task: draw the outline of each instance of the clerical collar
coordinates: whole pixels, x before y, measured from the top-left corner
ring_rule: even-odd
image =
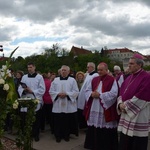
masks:
[[[69,76],[65,77],[60,76],[60,80],[67,80]]]
[[[97,72],[95,71],[92,72],[88,74],[91,75],[92,75]]]
[[[34,73],[32,74],[28,74],[28,77],[31,78],[35,78],[37,74],[38,73]]]

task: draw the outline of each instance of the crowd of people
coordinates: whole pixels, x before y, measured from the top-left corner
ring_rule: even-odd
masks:
[[[128,67],[123,73],[119,65],[115,65],[112,74],[109,70],[108,65],[104,62],[100,62],[97,66],[92,62],[87,63],[87,72],[78,71],[75,76],[70,75],[70,67],[66,65],[62,65],[57,74],[48,72],[41,74],[36,71],[36,67],[34,63],[27,63],[28,74],[25,74],[21,71],[17,71],[14,80],[18,97],[29,97],[41,100],[36,109],[36,120],[33,125],[33,136],[36,142],[40,140],[40,132],[44,132],[46,123],[49,125],[51,132],[54,136],[57,143],[60,143],[63,138],[68,143],[70,140],[70,135],[73,134],[79,137],[79,129],[86,129],[85,135],[84,148],[92,150],[147,150],[148,142],[148,138],[150,130],[150,74],[143,69],[144,62],[142,57],[136,53],[134,56],[130,58]],[[25,114],[27,110],[25,109],[20,109],[21,114]],[[10,117],[8,113],[6,125],[12,126],[8,124]]]

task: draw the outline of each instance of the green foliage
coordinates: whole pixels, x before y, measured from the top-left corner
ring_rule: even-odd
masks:
[[[23,58],[20,56],[12,63],[12,67],[15,71],[20,70],[24,71],[26,74],[27,70],[27,63],[30,62],[34,62],[36,66],[37,71],[42,72],[40,73],[45,73],[49,71],[51,71],[57,73],[58,69],[63,65],[68,65],[71,69],[71,70],[76,72],[79,71],[86,71],[86,66],[88,62],[93,62],[97,65],[96,66],[101,62],[104,62],[108,64],[110,72],[111,71],[113,71],[113,66],[116,64],[120,66],[122,66],[123,65],[118,62],[114,61],[112,61],[107,57],[101,53],[97,50],[93,51],[95,52],[90,54],[84,55],[75,56],[71,53],[70,53],[65,49],[61,49],[58,44],[54,44],[51,48],[46,48],[44,53],[41,55],[34,55]]]
[[[15,59],[16,60],[11,62],[13,69],[13,70],[17,71],[18,70],[22,70],[22,68],[26,68],[26,66],[24,58],[23,59],[20,55],[19,57]]]
[[[150,70],[150,66],[146,66],[142,67],[145,68],[143,69],[149,71]]]
[[[0,148],[1,150],[3,146],[1,140],[1,139],[3,135],[4,131],[3,129],[4,129],[5,120],[7,115],[11,110],[12,106],[11,108],[13,102],[17,99],[17,95],[15,87],[14,80],[10,73],[9,69],[11,66],[11,58],[14,53],[18,48],[18,47],[14,50],[13,50],[8,59],[5,63],[6,64],[1,67],[3,68],[0,68],[0,81],[1,79],[0,88]]]
[[[33,149],[32,144],[33,140],[32,133],[32,126],[35,120],[35,110],[38,103],[38,101],[33,99],[29,100],[23,99],[25,100],[22,100],[18,99],[17,102],[14,103],[16,106],[16,103],[18,103],[18,108],[13,110],[12,115],[13,113],[12,117],[14,122],[14,126],[17,130],[18,128],[18,134],[16,138],[16,143],[19,148],[23,148],[25,150],[31,150]],[[23,119],[21,115],[20,110],[23,107],[27,107],[27,112],[23,115],[25,115],[24,122],[25,121],[23,126],[25,127],[22,129],[21,121],[23,121],[22,119]]]
[[[9,107],[6,107],[6,97],[0,97],[0,148],[1,150],[3,146],[1,142],[1,138],[3,137],[4,131],[5,120],[7,115],[7,110],[8,112],[7,108]],[[2,93],[5,95],[8,93],[5,91]],[[0,91],[2,92],[3,91],[0,87]]]

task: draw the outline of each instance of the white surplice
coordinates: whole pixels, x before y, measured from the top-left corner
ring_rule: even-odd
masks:
[[[98,86],[97,89],[97,90],[100,94],[100,97],[101,101],[103,104],[103,107],[101,106],[99,99],[94,98],[92,104],[90,112],[89,119],[87,121],[88,126],[93,126],[97,128],[97,127],[104,128],[104,127],[108,128],[112,128],[117,127],[117,121],[106,122],[105,120],[104,113],[104,109],[102,108],[104,107],[105,108],[107,109],[115,103],[118,93],[118,88],[116,80],[114,80],[114,82],[110,91],[109,91],[102,93],[102,84],[101,80]],[[85,94],[87,101],[91,95],[92,91],[92,86],[90,83],[86,90]]]
[[[60,80],[60,77],[56,77],[58,78],[55,78],[51,85],[49,92],[51,96],[53,103],[53,105],[52,112],[57,113],[69,113],[76,112],[77,110],[77,97],[79,93],[79,91],[76,80],[72,77],[68,77],[68,79],[66,80]],[[61,99],[63,98],[57,97],[57,95],[62,92],[66,93],[68,97]]]

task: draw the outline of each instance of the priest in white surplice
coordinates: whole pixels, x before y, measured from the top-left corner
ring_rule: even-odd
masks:
[[[78,135],[77,114],[77,99],[76,101],[79,92],[77,84],[75,79],[74,78],[69,76],[70,69],[68,66],[64,65],[61,68],[61,73],[60,77],[55,78],[51,85],[50,90],[50,92],[49,90],[53,102],[53,106],[52,110],[54,119],[54,133],[56,140],[56,142],[60,142],[63,137],[65,141],[69,141],[69,135],[71,134],[75,134],[77,137]]]
[[[28,69],[28,74],[27,74],[22,77],[21,84],[18,89],[18,94],[19,92],[20,97],[25,98],[23,97],[28,97],[34,99],[38,99],[39,101],[39,102],[35,111],[36,111],[36,121],[34,122],[33,129],[33,135],[35,139],[35,141],[39,141],[39,137],[40,123],[40,117],[42,104],[43,102],[42,97],[45,92],[45,84],[43,78],[40,74],[36,73],[35,69],[36,69],[35,65],[32,63],[28,63],[27,67]],[[21,114],[25,114],[27,112],[27,108],[21,108]]]
[[[88,62],[87,65],[87,72],[86,77],[79,93],[78,100],[78,115],[79,127],[80,129],[88,127],[87,126],[87,124],[83,115],[83,111],[85,106],[86,100],[85,95],[85,91],[87,87],[88,84],[89,86],[89,84],[94,77],[99,76],[97,72],[96,74],[95,68],[95,64],[92,62]]]

